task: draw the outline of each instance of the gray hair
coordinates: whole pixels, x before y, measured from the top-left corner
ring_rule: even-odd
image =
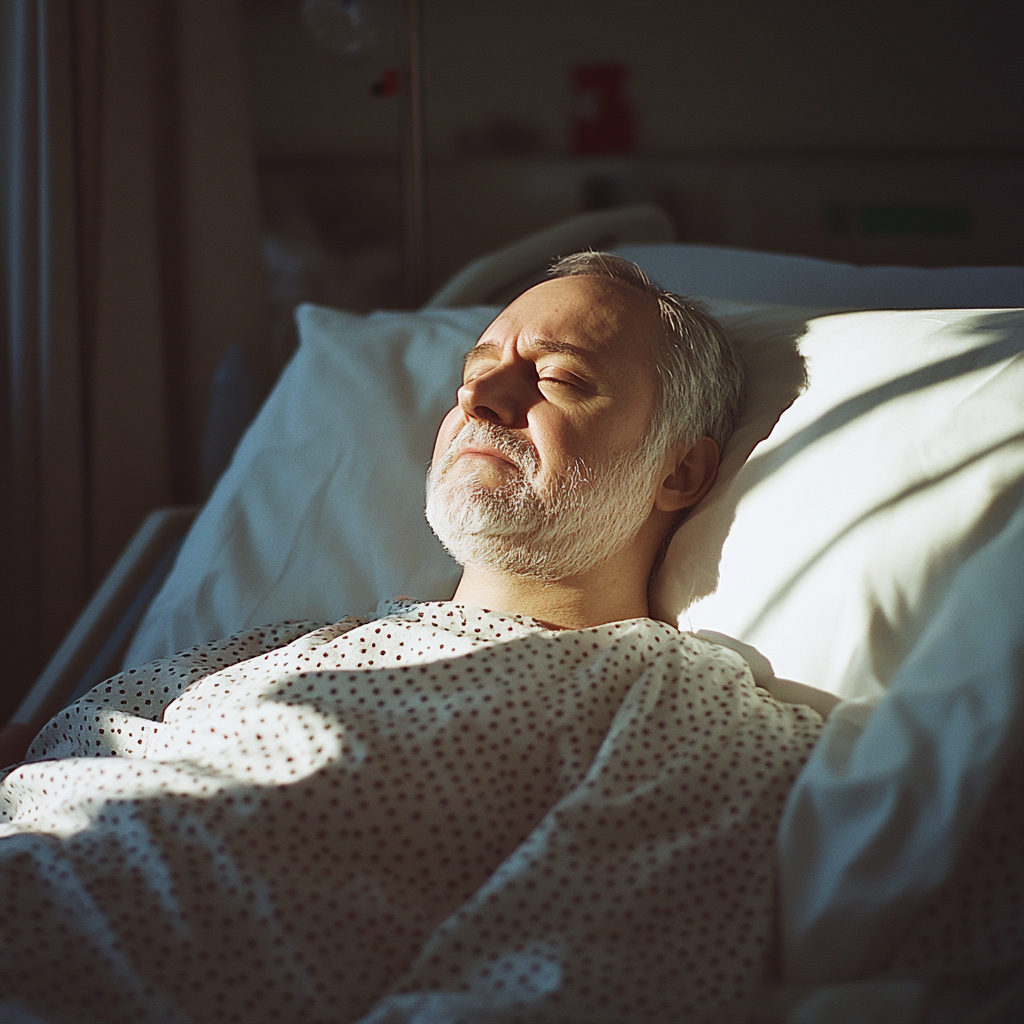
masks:
[[[651,281],[640,267],[622,257],[602,252],[584,251],[560,258],[549,268],[548,277],[599,276],[631,286],[656,299],[664,332],[664,344],[652,362],[661,385],[651,435],[663,452],[676,443],[689,444],[702,437],[711,437],[722,450],[733,430],[740,411],[743,395],[743,372],[737,355],[719,323],[699,304],[662,288]]]

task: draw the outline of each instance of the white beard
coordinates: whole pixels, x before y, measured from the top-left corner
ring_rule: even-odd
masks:
[[[656,446],[645,443],[598,468],[576,459],[568,471],[556,477],[541,491],[535,484],[540,462],[533,445],[487,423],[468,422],[430,468],[427,478],[426,520],[445,547],[461,566],[505,572],[549,582],[580,576],[617,553],[636,536],[652,509],[652,482],[661,459]],[[476,473],[465,473],[453,480],[446,476],[463,450],[473,441],[494,447],[514,463],[511,480],[497,487],[487,487]]]

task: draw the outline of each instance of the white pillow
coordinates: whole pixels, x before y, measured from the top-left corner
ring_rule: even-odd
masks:
[[[779,674],[847,694],[877,691],[911,646],[956,566],[1006,519],[1002,508],[1021,488],[1023,407],[1021,314],[1010,311],[873,312],[823,316],[821,311],[710,300],[711,305],[749,365],[749,396],[742,421],[726,451],[719,483],[679,532],[652,591],[652,613],[686,628],[708,628],[735,636],[763,650]],[[358,316],[306,305],[297,311],[301,344],[195,524],[168,579],[137,630],[125,663],[136,664],[237,630],[283,619],[333,620],[347,614],[372,615],[379,600],[404,593],[428,600],[450,597],[459,571],[430,532],[422,516],[424,475],[437,425],[454,399],[462,356],[496,312],[493,308]],[[804,393],[800,350],[809,362],[811,383]],[[745,459],[790,404],[770,438]],[[901,381],[916,387],[901,395]]]
[[[655,613],[668,620],[678,613],[681,627],[714,629],[752,644],[768,657],[777,673],[850,697],[880,693],[920,634],[957,569],[970,554],[1002,528],[1018,503],[1024,480],[1024,312],[1009,310],[935,310],[849,313],[811,318],[798,348],[807,361],[810,383],[748,460],[744,457],[752,441],[763,435],[769,408],[758,419],[750,409],[726,452],[722,477],[713,492],[677,533],[652,592]],[[751,368],[754,404],[765,391],[759,368]],[[750,324],[725,315],[722,322],[733,332],[750,331]],[[721,577],[713,594],[716,567]]]
[[[803,256],[703,245],[664,243],[621,245],[615,251],[636,263],[665,288],[684,294],[721,296],[753,303],[766,303],[854,310],[1007,307],[1024,306],[1024,266],[932,268],[861,266]]]
[[[305,304],[296,311],[300,345],[239,447],[188,535],[169,576],[142,619],[124,659],[126,668],[249,627],[290,619],[335,620],[347,614],[372,615],[380,601],[403,593],[423,599],[445,599],[453,594],[460,571],[430,531],[423,516],[425,474],[438,424],[455,399],[463,355],[498,311],[494,307],[357,315]],[[748,447],[742,453],[733,445],[734,470],[795,396],[803,380],[802,363],[794,351],[794,340],[805,327],[804,311],[716,301],[715,312],[730,314],[735,333],[751,350],[758,381],[747,407],[756,413]]]
[[[429,600],[451,597],[460,571],[433,536],[423,516],[425,473],[439,421],[453,403],[463,356],[497,311],[486,307],[416,313],[379,312],[365,317],[305,304],[296,311],[301,344],[237,449],[233,459],[189,533],[172,570],[143,619],[126,654],[125,665],[135,665],[252,626],[290,619],[336,620],[347,614],[372,615],[380,599],[406,594]]]

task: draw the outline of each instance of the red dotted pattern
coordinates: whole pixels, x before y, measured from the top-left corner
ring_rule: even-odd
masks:
[[[821,730],[820,718],[805,708],[779,704],[757,689],[739,656],[647,619],[575,631],[551,631],[532,620],[439,604],[405,604],[370,624],[348,620],[307,633],[310,623],[247,633],[114,677],[53,721],[0,789],[0,991],[34,1013],[63,1021],[354,1021],[385,997],[445,992],[468,1005],[503,1007],[505,1021],[714,1021],[746,1017],[769,979],[775,952],[774,834],[786,794]]]

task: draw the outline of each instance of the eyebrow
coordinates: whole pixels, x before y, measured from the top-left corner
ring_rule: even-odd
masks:
[[[543,353],[563,354],[572,356],[590,368],[595,369],[593,354],[571,343],[550,339],[539,338],[528,341],[526,347],[530,350],[538,350]],[[479,342],[465,354],[463,362],[464,370],[478,356],[485,355],[489,352],[500,351],[501,347],[497,342],[491,341]]]

